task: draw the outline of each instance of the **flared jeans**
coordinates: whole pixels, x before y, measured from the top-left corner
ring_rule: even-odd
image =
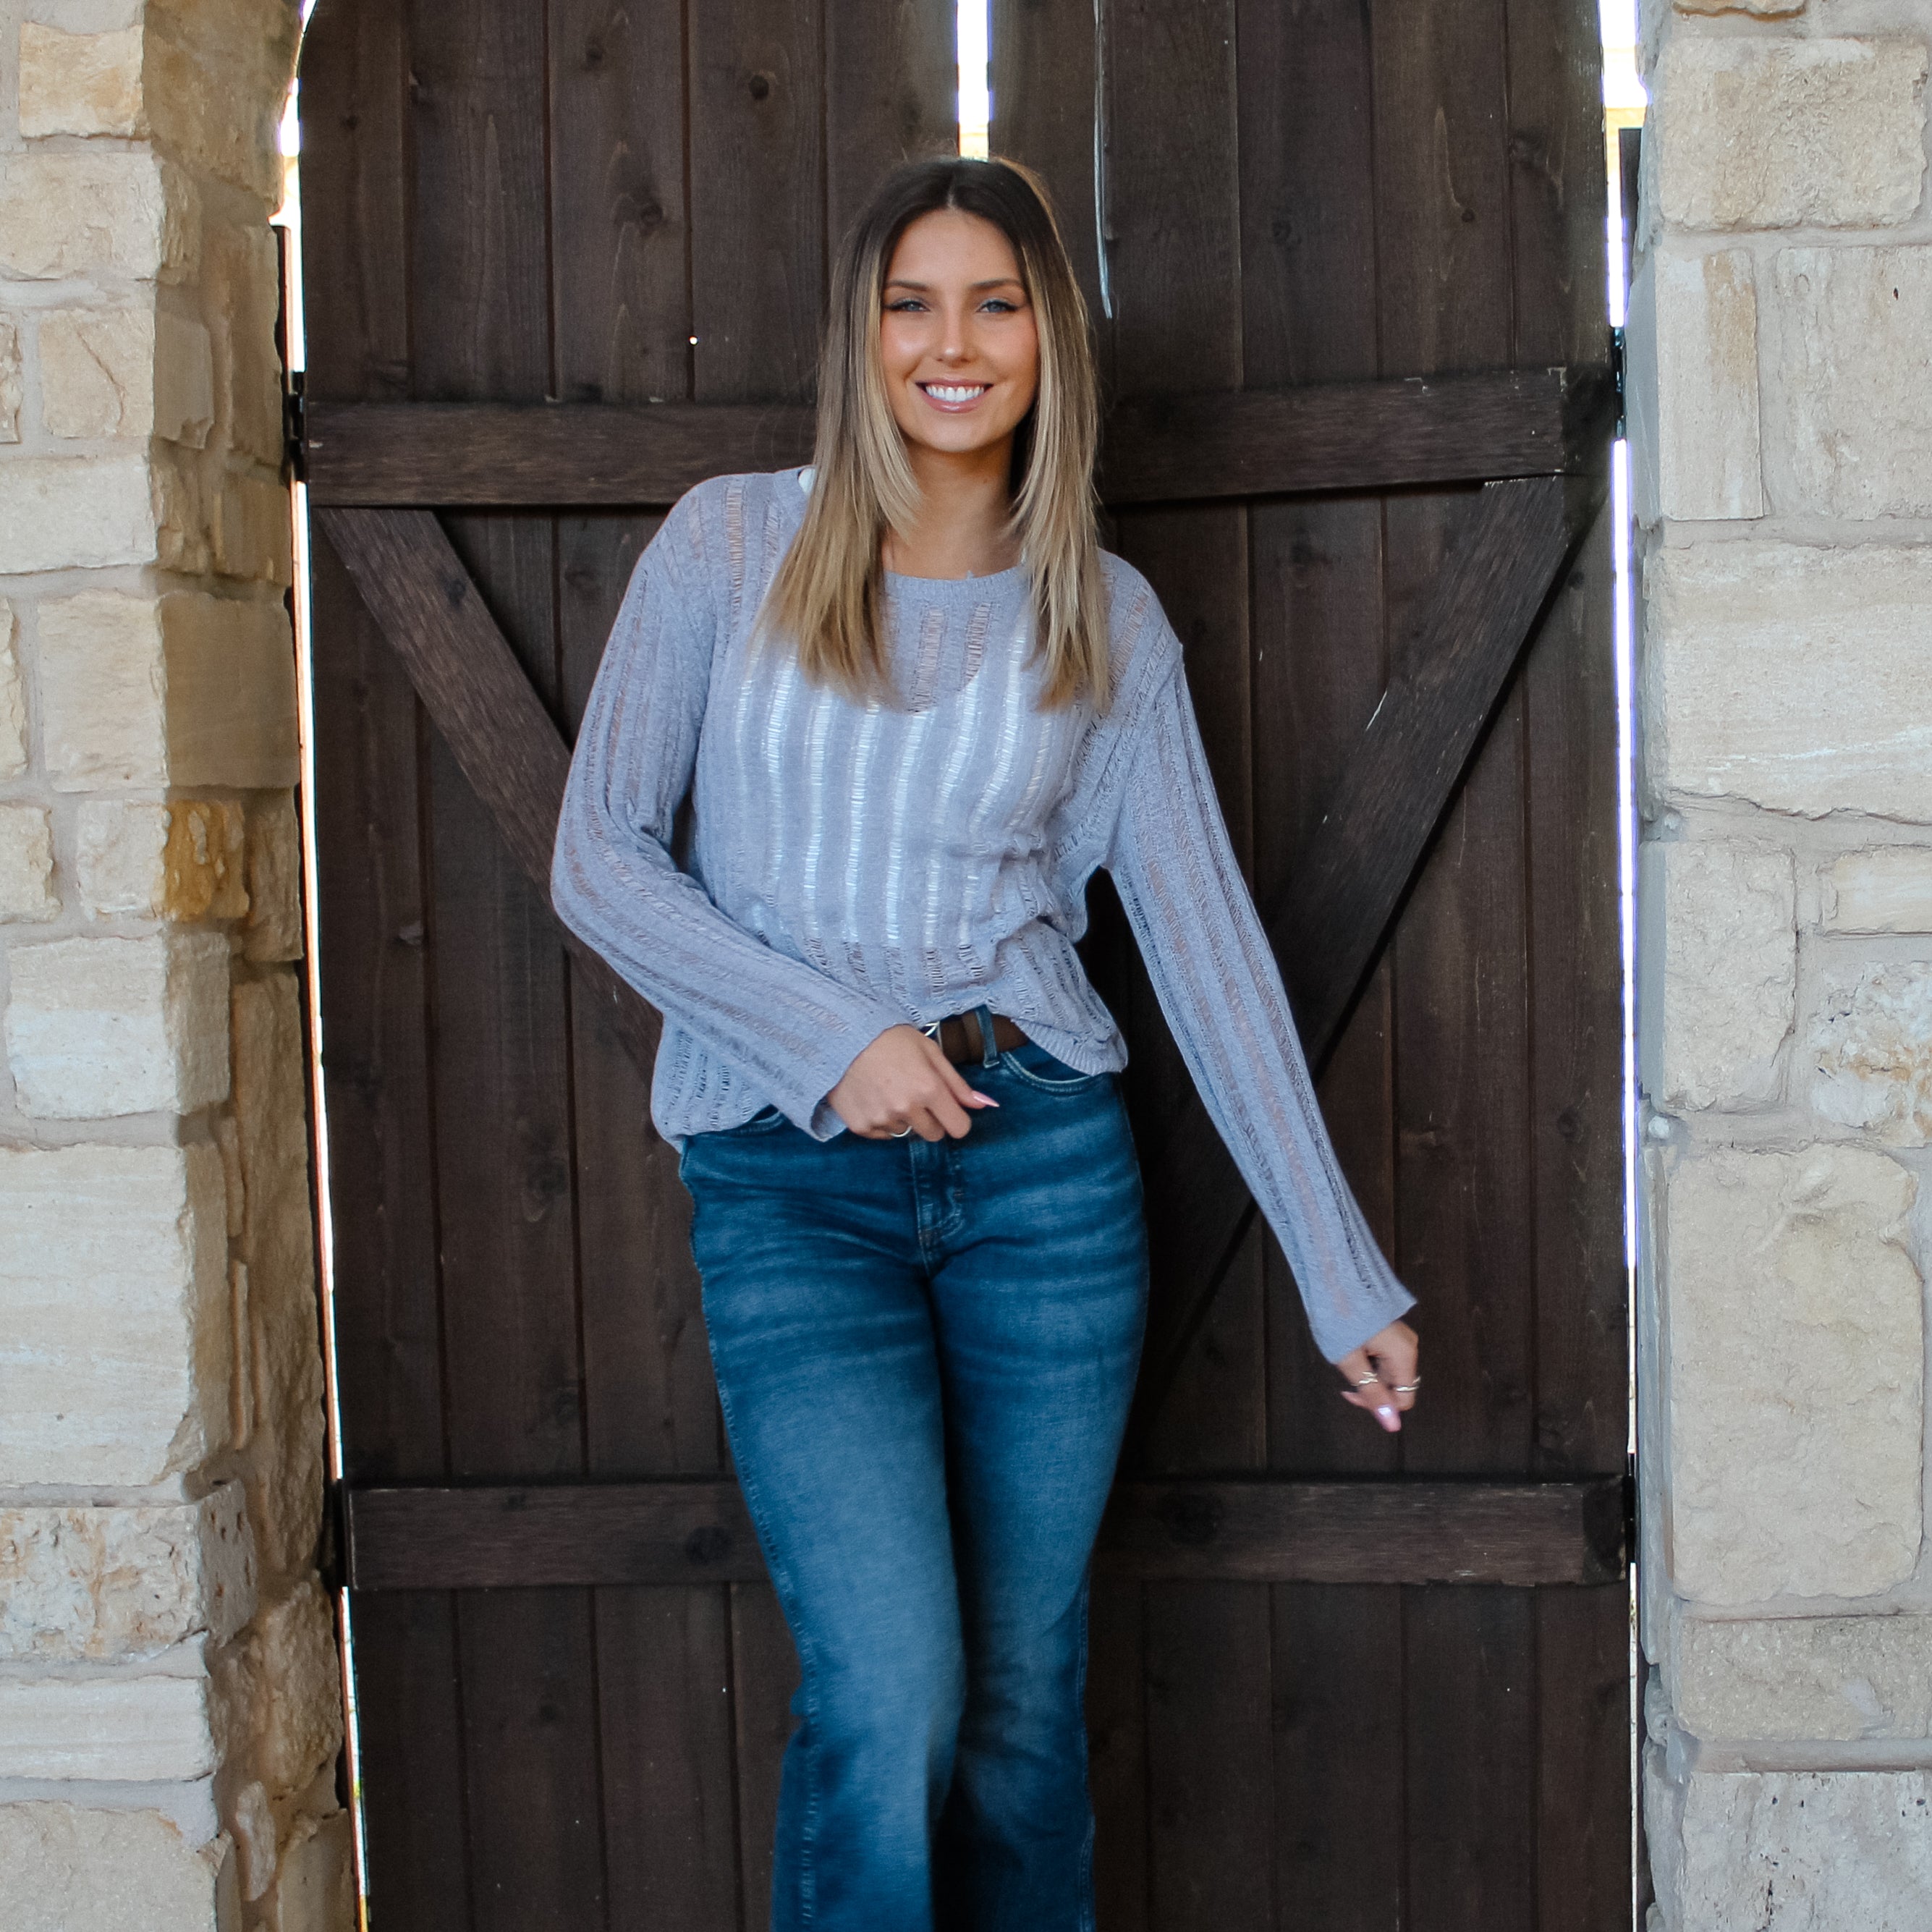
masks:
[[[691,1137],[682,1153],[710,1342],[733,1457],[802,1667],[778,1807],[772,1924],[776,1932],[1084,1932],[1093,1926],[1092,1828],[1083,1714],[1088,1564],[1124,1432],[1144,1329],[1147,1271],[1139,1169],[1114,1076],[1078,1075],[1032,1042],[1005,1053],[961,1070],[994,1100],[962,1141],[813,1139],[772,1109],[738,1128]]]

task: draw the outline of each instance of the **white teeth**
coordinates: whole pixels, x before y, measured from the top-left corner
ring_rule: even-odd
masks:
[[[928,384],[923,386],[928,394],[937,400],[952,403],[969,401],[983,393],[987,385],[957,386]]]

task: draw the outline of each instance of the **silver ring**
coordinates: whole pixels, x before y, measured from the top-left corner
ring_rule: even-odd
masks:
[[[908,1122],[900,1128],[892,1131],[890,1137],[896,1138],[907,1137],[912,1131],[911,1124]]]
[[[1378,1374],[1372,1372],[1354,1381],[1353,1386],[1358,1388],[1379,1383],[1381,1378]]]
[[[1416,1381],[1407,1384],[1395,1384],[1392,1385],[1396,1393],[1414,1393],[1418,1390],[1422,1384],[1419,1377]]]

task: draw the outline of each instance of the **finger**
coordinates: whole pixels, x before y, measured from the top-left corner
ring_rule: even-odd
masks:
[[[1417,1399],[1418,1348],[1413,1338],[1404,1338],[1375,1354],[1373,1364],[1398,1407],[1405,1412],[1413,1407]]]
[[[997,1107],[998,1103],[977,1091],[928,1036],[921,1035],[927,1040],[935,1066],[950,1096],[962,1108],[975,1109],[986,1106]]]
[[[942,1088],[926,1102],[928,1113],[939,1124],[944,1132],[953,1138],[962,1138],[970,1131],[972,1123],[968,1113],[948,1088]]]
[[[948,1137],[948,1130],[941,1124],[930,1106],[916,1106],[909,1110],[908,1117],[912,1121],[914,1132],[921,1138],[929,1142],[937,1142]]]
[[[1345,1379],[1342,1395],[1348,1402],[1371,1413],[1381,1426],[1390,1433],[1400,1430],[1400,1412],[1403,1405],[1365,1348],[1358,1348],[1341,1359],[1336,1365]]]

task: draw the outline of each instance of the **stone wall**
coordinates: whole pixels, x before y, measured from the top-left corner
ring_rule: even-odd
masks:
[[[1646,0],[1646,58],[1652,98],[1630,331],[1633,493],[1641,526],[1640,1001],[1647,1215],[1640,1318],[1647,1724],[1645,1809],[1660,1924],[1669,1932],[1904,1932],[1932,1924],[1932,1570],[1926,1552],[1924,1278],[1932,1263],[1932,203],[1926,194],[1928,0]]]
[[[0,984],[5,1064],[0,1100],[0,1892],[17,1932],[338,1931],[353,1922],[347,1820],[334,1796],[342,1708],[332,1608],[314,1574],[322,1486],[323,1419],[304,1114],[295,668],[285,598],[291,556],[274,340],[278,260],[267,218],[280,192],[274,134],[294,61],[298,16],[284,0],[0,0]]]

